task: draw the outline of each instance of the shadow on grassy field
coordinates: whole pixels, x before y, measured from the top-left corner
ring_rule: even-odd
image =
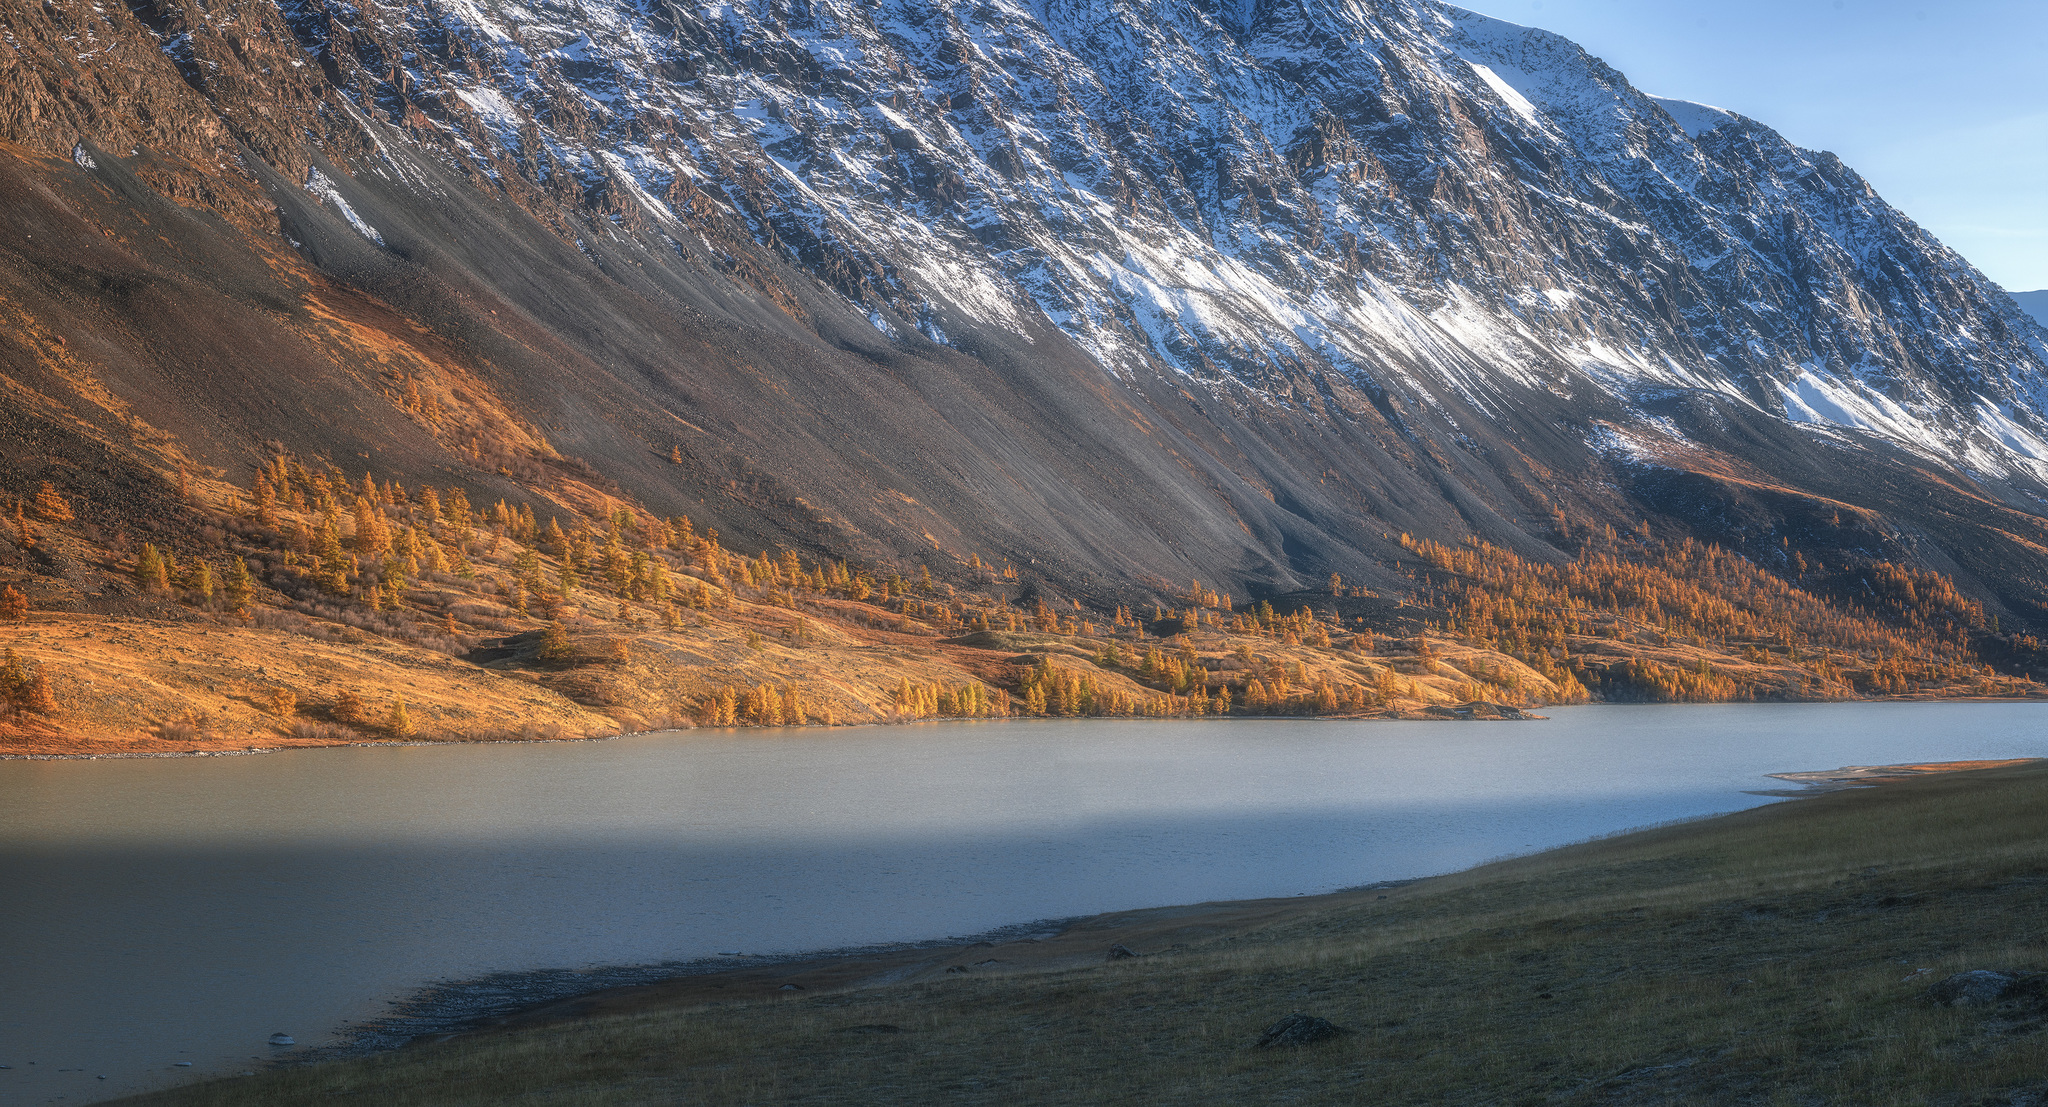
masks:
[[[630,991],[394,1054],[276,1071],[128,1100],[132,1103],[242,1105],[347,1101],[383,1104],[974,1103],[1295,1103],[2048,1104],[2048,1011],[2036,998],[1954,1009],[1931,1001],[1927,987],[1957,970],[2048,970],[2048,762],[1907,780],[1597,841],[1394,888],[1104,918],[1048,942],[920,953],[892,967],[871,962],[784,967]],[[1251,1049],[1267,1025],[1294,1011],[1323,1017],[1355,1033],[1297,1049]],[[1112,942],[1142,955],[1105,961]]]

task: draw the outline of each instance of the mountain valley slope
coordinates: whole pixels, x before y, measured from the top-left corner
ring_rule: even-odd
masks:
[[[723,578],[730,565],[651,538],[684,515],[734,548],[906,577],[925,567],[959,591],[941,624],[956,631],[989,611],[1182,606],[1191,578],[1244,601],[1307,595],[1336,573],[1350,592],[1434,605],[1405,537],[1484,543],[1535,564],[1565,565],[1608,527],[1640,558],[1689,538],[1821,591],[1850,616],[1879,611],[1877,564],[1950,578],[1979,614],[1927,639],[1927,686],[1975,687],[1981,662],[2029,674],[2048,570],[2045,334],[2011,299],[1883,201],[1833,156],[1797,149],[1755,120],[1645,94],[1564,39],[1430,2],[823,3],[150,1],[122,10],[55,0],[0,11],[0,366],[0,495],[28,505],[47,481],[79,515],[39,551],[21,527],[0,566],[44,619],[224,618],[185,582],[136,586],[143,542],[191,560],[270,553],[258,602],[320,622],[385,601],[387,556],[361,550],[349,490],[369,471],[376,510],[438,542],[470,526],[388,492],[429,486],[585,530]],[[416,623],[483,601],[503,608],[446,636],[458,654],[538,626],[515,615],[509,589],[558,576],[563,555],[499,526],[477,595],[389,598]],[[325,603],[291,598],[316,560],[323,514],[355,554]],[[662,615],[625,587],[611,604],[556,602],[547,612],[625,628]],[[1340,633],[1414,634],[1444,617],[1360,611],[1316,612]],[[253,524],[256,473],[288,461],[303,504]],[[1661,642],[1671,628],[1641,611],[1626,617]],[[537,576],[512,564],[523,549],[551,559]],[[743,582],[750,603],[791,582]],[[1726,666],[1744,647],[1698,641]]]

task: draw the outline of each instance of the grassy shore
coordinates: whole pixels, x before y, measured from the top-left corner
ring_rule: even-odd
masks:
[[[1928,999],[1928,984],[1961,969],[2048,970],[2048,763],[1913,778],[1584,844],[1391,889],[1104,916],[1048,941],[763,968],[592,997],[451,1040],[368,1058],[274,1071],[140,1098],[133,1103],[242,1105],[347,1101],[398,1105],[769,1103],[1307,1103],[2034,1104],[2048,1102],[2048,1032],[2037,1000],[1952,1009]],[[1292,1011],[1321,1016],[1354,1032],[1313,1046],[1265,1051],[1250,1048],[1267,1025]],[[1105,961],[1113,943],[1141,956]]]

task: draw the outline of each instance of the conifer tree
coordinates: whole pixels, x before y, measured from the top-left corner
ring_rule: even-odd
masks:
[[[354,505],[355,530],[354,543],[356,551],[364,557],[380,557],[391,548],[392,541],[390,531],[376,500],[370,496],[359,496]]]
[[[36,512],[40,518],[50,522],[68,522],[75,518],[73,511],[66,501],[56,490],[52,482],[43,481],[35,498]]]
[[[415,733],[415,728],[411,721],[403,697],[394,699],[387,715],[386,728],[394,737],[403,738],[412,737]]]
[[[10,585],[0,587],[0,620],[19,621],[26,618],[29,610],[29,602],[25,594]]]
[[[552,620],[544,630],[539,656],[541,660],[556,663],[565,662],[572,659],[574,655],[565,627],[560,620]]]
[[[277,523],[277,497],[275,487],[263,469],[259,469],[255,477],[252,497],[254,501],[257,521],[265,527],[275,527]]]
[[[11,708],[20,706],[31,681],[32,672],[12,648],[8,648],[0,658],[0,706]]]
[[[202,602],[209,601],[213,598],[215,590],[215,580],[211,564],[203,559],[195,559],[186,576],[186,589],[197,596]]]
[[[146,592],[163,592],[169,589],[169,576],[164,557],[153,544],[145,543],[142,551],[138,556],[134,575],[138,585]]]

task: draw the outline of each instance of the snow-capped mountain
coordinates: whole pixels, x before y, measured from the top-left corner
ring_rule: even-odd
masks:
[[[428,2],[397,8],[302,2],[288,10],[295,33],[369,111],[401,123],[411,111],[479,175],[517,173],[609,206],[618,221],[673,228],[700,205],[735,212],[755,239],[827,278],[887,335],[914,328],[937,343],[977,328],[1026,340],[1042,318],[1120,377],[1162,365],[1197,385],[1276,404],[1333,386],[1393,391],[1416,403],[1449,389],[1484,411],[1510,400],[1504,384],[1569,390],[1582,380],[1625,400],[1699,389],[1817,429],[1856,428],[1992,473],[2048,459],[2040,420],[2045,350],[1991,285],[1879,198],[1833,156],[1796,149],[1762,124],[1702,105],[1651,97],[1565,39],[1440,4],[1317,0],[1218,5],[1188,2],[711,4]]]
[[[330,0],[153,1],[131,16],[55,1],[11,38],[18,73],[79,74],[94,50],[151,50],[181,76],[202,123],[75,107],[93,96],[27,98],[14,142],[72,153],[81,172],[170,145],[260,188],[299,259],[440,329],[399,271],[434,273],[465,304],[500,298],[548,336],[491,337],[598,367],[526,394],[562,443],[645,496],[675,476],[602,444],[624,424],[664,455],[673,436],[694,444],[685,498],[702,501],[737,468],[784,491],[735,512],[730,525],[788,536],[787,501],[820,502],[873,483],[921,506],[847,510],[825,527],[886,544],[993,545],[1078,580],[1185,569],[1287,587],[1339,566],[1370,577],[1392,531],[1479,532],[1539,549],[1552,514],[1661,512],[1723,540],[1838,541],[1896,554],[1939,531],[1917,478],[1871,482],[1867,467],[1946,474],[1991,516],[2032,515],[2048,474],[2048,336],[2004,293],[1885,202],[1834,156],[1796,148],[1758,120],[1649,94],[1562,37],[1426,0],[425,0],[383,5]],[[783,336],[835,368],[857,355],[932,414],[905,427],[939,445],[846,465],[845,399],[809,398],[817,374],[751,355],[664,362],[666,340],[626,340],[585,317],[617,296],[632,326]],[[1839,506],[1883,486],[1867,536],[1794,532],[1805,509],[1754,507],[1761,490]],[[800,418],[763,432],[722,381],[779,377]],[[612,374],[648,412],[579,434],[593,374]],[[522,246],[517,264],[479,251],[513,210],[556,243]],[[179,95],[99,74],[100,104]],[[1674,472],[1719,482],[1711,495],[1666,479]],[[994,495],[1001,524],[962,520]],[[909,365],[947,365],[948,384],[930,384]],[[815,468],[864,474],[823,486]]]

